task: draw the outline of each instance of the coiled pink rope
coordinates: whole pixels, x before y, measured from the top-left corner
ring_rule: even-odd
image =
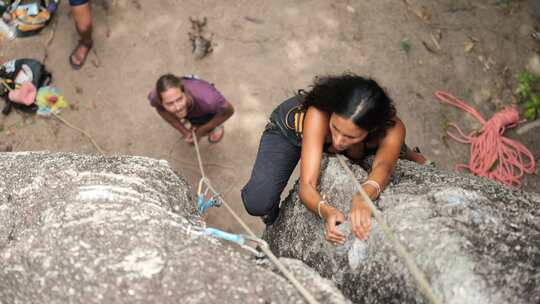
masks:
[[[535,160],[531,152],[523,145],[517,141],[504,137],[503,135],[506,129],[514,127],[519,123],[519,114],[516,108],[512,107],[508,107],[497,113],[487,122],[484,119],[476,110],[454,96],[448,93],[439,90],[435,95],[441,102],[449,104],[468,112],[484,125],[480,131],[472,131],[469,135],[464,134],[456,124],[452,123],[449,125],[456,129],[459,134],[448,132],[448,135],[458,142],[467,144],[471,144],[469,164],[460,164],[456,166],[456,170],[467,169],[474,175],[486,177],[497,181],[506,185],[520,187],[522,178],[525,172],[531,174],[535,172],[536,168]]]

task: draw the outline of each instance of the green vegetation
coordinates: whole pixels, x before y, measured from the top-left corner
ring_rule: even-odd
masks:
[[[411,48],[411,46],[410,37],[406,36],[408,37],[403,38],[400,43],[400,46],[403,51],[408,54]]]
[[[470,99],[471,98],[473,91],[472,93],[472,89],[468,88],[462,92],[458,97],[460,99],[464,101],[466,101],[470,102],[469,98]]]
[[[540,117],[540,98],[535,91],[535,88],[539,80],[539,77],[525,70],[517,76],[518,82],[518,86],[515,92],[518,97],[519,103],[523,105],[523,116],[529,120],[533,120]]]

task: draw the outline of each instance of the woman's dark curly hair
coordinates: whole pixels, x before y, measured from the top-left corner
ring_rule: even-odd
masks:
[[[311,89],[308,93],[302,90],[297,93],[303,97],[302,105],[306,110],[310,105],[328,113],[334,113],[340,116],[351,120],[360,128],[368,131],[368,140],[384,136],[387,130],[395,125],[395,121],[393,119],[396,115],[396,110],[392,101],[385,92],[374,80],[361,77],[354,74],[344,74],[337,76],[332,76],[316,77]]]

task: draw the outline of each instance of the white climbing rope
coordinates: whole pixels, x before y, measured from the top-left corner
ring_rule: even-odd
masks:
[[[403,261],[413,277],[419,286],[421,291],[432,304],[438,304],[443,303],[434,293],[425,275],[418,267],[410,255],[402,244],[398,240],[391,230],[382,216],[380,212],[364,190],[363,189],[352,171],[346,163],[342,155],[337,155],[341,165],[351,178],[355,184],[363,198],[371,210],[376,220],[380,226],[384,235],[390,242],[397,254]]]
[[[201,178],[205,180],[205,183],[211,191],[215,194],[217,199],[219,199],[235,219],[252,238],[258,238],[255,234],[247,225],[233,210],[221,194],[214,189],[206,175],[204,169],[196,135],[192,129],[192,136],[196,152],[200,170]],[[268,247],[264,246],[260,246],[259,247],[269,259],[293,285],[296,288],[309,304],[317,304],[319,303],[311,293],[303,287],[290,271],[284,266]]]

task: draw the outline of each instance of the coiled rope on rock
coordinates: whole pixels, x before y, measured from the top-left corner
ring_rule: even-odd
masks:
[[[460,99],[446,92],[438,91],[435,95],[442,103],[446,103],[461,109],[470,114],[482,124],[482,128],[479,131],[475,130],[466,135],[454,122],[448,125],[457,129],[457,133],[447,132],[449,136],[458,142],[471,145],[470,150],[470,158],[468,164],[459,164],[454,168],[457,170],[467,169],[474,175],[488,178],[509,186],[521,187],[522,179],[525,172],[531,174],[535,172],[536,168],[535,160],[532,154],[524,145],[517,141],[503,136],[506,129],[516,127],[519,122],[519,113],[515,107],[508,107],[494,115],[490,120],[486,121],[480,114],[480,113]]]

